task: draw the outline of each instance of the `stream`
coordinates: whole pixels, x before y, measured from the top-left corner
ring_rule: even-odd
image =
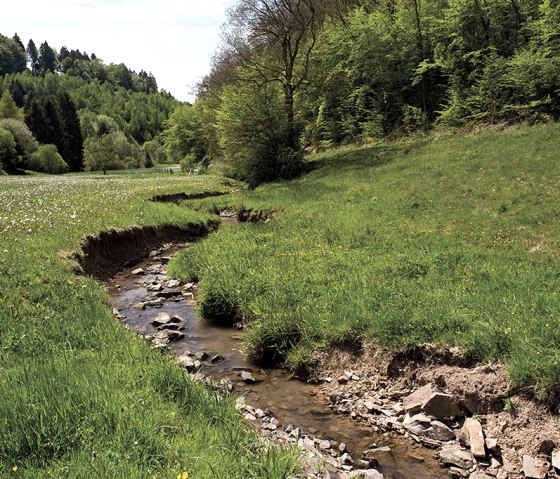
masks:
[[[183,320],[181,332],[185,336],[171,342],[168,346],[172,353],[178,357],[186,354],[207,353],[209,358],[201,361],[201,373],[219,380],[228,379],[233,384],[235,395],[244,397],[247,404],[270,412],[284,427],[291,425],[310,436],[346,444],[348,452],[356,460],[360,458],[363,452],[372,447],[390,446],[392,453],[381,457],[377,468],[388,479],[443,479],[448,477],[446,471],[440,467],[434,457],[434,451],[422,447],[410,439],[394,434],[384,434],[376,433],[364,423],[354,421],[348,416],[333,413],[329,407],[327,398],[323,396],[318,387],[293,378],[290,374],[279,369],[263,369],[247,361],[242,352],[243,332],[237,329],[218,327],[197,318],[195,295],[183,294],[186,285],[171,282],[166,273],[166,265],[171,254],[189,245],[169,245],[153,252],[143,261],[125,269],[107,283],[115,313],[123,323],[143,336],[156,336],[159,330],[151,323],[160,313],[180,316]],[[250,371],[260,382],[249,384],[240,378],[240,371]],[[154,305],[142,308],[141,304],[155,300]]]

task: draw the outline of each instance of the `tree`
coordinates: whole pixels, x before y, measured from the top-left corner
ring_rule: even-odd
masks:
[[[8,90],[6,90],[0,99],[0,119],[5,118],[18,120],[24,122],[24,115],[22,109],[18,108],[12,96]]]
[[[83,137],[81,131],[81,126],[79,117],[74,103],[71,99],[68,93],[60,93],[57,98],[58,113],[60,117],[60,122],[62,133],[59,148],[60,153],[64,160],[68,165],[71,172],[75,172],[82,171],[84,167],[83,158]]]
[[[107,134],[100,137],[96,137],[88,138],[84,144],[84,159],[86,170],[91,171],[102,171],[105,175],[109,169],[113,169],[125,166],[121,164],[120,165],[118,152],[111,135]]]
[[[297,91],[308,76],[310,58],[324,17],[324,9],[320,0],[238,0],[237,5],[229,11],[229,22],[230,28],[224,35],[227,45],[242,59],[244,66],[252,71],[251,80],[261,85],[271,82],[279,82],[282,88],[284,99],[284,110],[288,123],[289,138],[294,149],[298,149],[298,135],[295,124],[295,115],[294,98]]]
[[[41,44],[39,51],[39,58],[40,72],[44,75],[48,72],[53,72],[57,71],[58,67],[58,59],[55,50],[50,47],[46,41]]]
[[[30,39],[27,46],[27,54],[31,69],[32,73],[35,74],[39,73],[41,66],[39,56],[39,52],[35,44],[32,39]]]
[[[25,53],[15,41],[0,34],[0,77],[12,73],[23,72],[26,68],[26,58]]]
[[[11,132],[3,128],[0,128],[0,174],[3,170],[10,172],[11,169],[16,160],[17,155],[16,148],[16,143],[14,138]]]
[[[12,119],[0,119],[0,128],[10,131],[16,143],[16,155],[6,170],[7,172],[11,173],[21,169],[25,168],[30,158],[32,153],[38,149],[38,145],[37,141],[33,136],[26,124],[20,121]]]
[[[12,39],[19,47],[23,52],[25,52],[25,48],[20,38],[17,33],[15,33]]]
[[[296,176],[301,170],[304,155],[286,145],[286,133],[290,128],[290,123],[283,106],[282,94],[276,86],[268,84],[256,89],[248,84],[225,87],[223,93],[222,104],[217,115],[217,126],[221,146],[230,169],[230,175],[246,181],[253,186],[277,178],[287,179]]]
[[[34,171],[42,172],[50,174],[59,174],[67,172],[69,168],[68,164],[63,159],[61,155],[59,154],[56,146],[52,144],[48,144],[39,146],[38,150],[32,154],[29,164],[29,168]]]
[[[167,123],[167,128],[163,134],[164,142],[169,158],[176,163],[180,163],[186,156],[190,155],[194,156],[195,161],[201,161],[205,155],[205,150],[199,116],[199,107],[188,105],[183,105],[176,108],[170,117]]]

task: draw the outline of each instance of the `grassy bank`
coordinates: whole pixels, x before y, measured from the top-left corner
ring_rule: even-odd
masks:
[[[106,177],[86,175],[62,177],[1,178],[0,183],[0,410],[0,477],[137,478],[174,478],[186,470],[192,478],[284,478],[293,464],[293,456],[287,452],[261,450],[254,435],[240,420],[230,399],[222,400],[209,390],[185,378],[182,370],[165,355],[155,352],[118,324],[111,315],[107,295],[95,280],[73,275],[63,252],[77,251],[82,237],[113,227],[173,224],[181,226],[208,220],[211,216],[170,205],[152,203],[147,200],[156,194],[228,190],[220,178],[147,175],[143,177]]]
[[[498,132],[487,131],[449,138],[421,140],[330,152],[312,157],[314,171],[293,182],[268,185],[240,195],[189,203],[200,209],[219,209],[230,206],[236,209],[277,210],[278,216],[266,224],[249,224],[223,230],[184,254],[171,266],[177,275],[201,278],[203,314],[219,320],[233,317],[249,322],[246,345],[252,357],[286,359],[294,366],[309,362],[311,350],[361,337],[377,340],[384,346],[404,347],[427,341],[464,347],[480,359],[506,361],[514,383],[532,389],[545,398],[560,385],[560,258],[559,247],[560,126],[551,125]]]

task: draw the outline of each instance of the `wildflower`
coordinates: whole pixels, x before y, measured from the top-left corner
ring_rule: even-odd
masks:
[[[16,466],[15,464],[12,468],[12,470],[14,473],[17,472],[18,468],[17,464]]]
[[[188,479],[189,475],[187,471],[183,471],[182,473],[178,474],[176,479]]]

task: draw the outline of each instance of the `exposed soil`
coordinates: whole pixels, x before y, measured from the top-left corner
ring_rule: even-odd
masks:
[[[501,365],[475,365],[472,359],[457,349],[439,349],[429,345],[422,345],[407,353],[391,353],[380,348],[375,344],[367,344],[357,352],[341,349],[318,354],[319,369],[317,373],[320,378],[329,378],[321,387],[324,393],[335,399],[332,408],[341,410],[339,398],[344,398],[350,406],[343,413],[357,412],[365,399],[378,400],[384,410],[399,410],[402,406],[401,396],[405,396],[427,384],[432,385],[433,389],[450,395],[456,398],[465,416],[475,416],[482,425],[485,437],[497,440],[499,451],[495,454],[490,452],[486,461],[479,462],[478,470],[492,476],[515,478],[525,477],[522,472],[523,456],[527,455],[544,463],[551,462],[551,453],[560,449],[560,416],[552,414],[543,406],[518,394],[511,386],[505,367]],[[350,371],[359,381],[339,381],[330,379],[344,377]],[[453,430],[458,431],[464,420],[446,421]],[[549,464],[548,478],[560,477]],[[407,431],[394,423],[392,429],[407,435]],[[380,428],[386,424],[381,419]]]
[[[184,201],[189,200],[193,200],[222,196],[229,194],[229,192],[215,191],[213,192],[205,192],[191,193],[189,194],[185,193],[181,193],[162,195],[154,196],[151,200],[155,202],[169,203],[173,203],[178,204]]]

